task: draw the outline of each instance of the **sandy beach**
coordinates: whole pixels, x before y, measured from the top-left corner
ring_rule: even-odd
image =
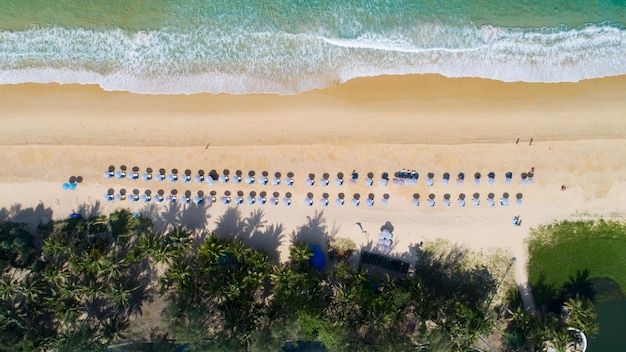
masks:
[[[334,87],[293,96],[255,95],[227,95],[155,96],[103,91],[97,86],[26,84],[0,87],[0,184],[2,220],[16,214],[16,220],[36,223],[39,217],[63,218],[83,205],[97,206],[108,189],[169,190],[218,193],[244,191],[294,193],[292,206],[239,206],[243,217],[255,209],[263,209],[267,224],[284,224],[286,234],[282,244],[282,259],[286,259],[289,234],[321,210],[330,232],[353,239],[361,245],[376,241],[379,229],[387,220],[395,226],[393,253],[407,253],[409,245],[442,237],[473,249],[506,248],[516,259],[516,280],[525,284],[525,240],[530,228],[581,212],[612,216],[626,210],[626,99],[626,77],[613,77],[573,83],[545,84],[507,83],[470,78],[456,79],[428,76],[389,76],[359,79]],[[227,183],[209,187],[207,183],[105,179],[102,173],[109,165],[159,169],[218,170],[295,173],[295,186],[268,186]],[[226,208],[222,203],[177,218],[199,229],[211,230]],[[417,185],[378,185],[381,173],[398,171],[403,168],[414,169],[421,173]],[[121,206],[146,213],[145,204],[126,202],[99,203],[98,210],[107,213]],[[335,186],[332,181],[337,172],[350,173],[354,168],[361,176],[354,185]],[[304,185],[307,175],[313,172],[318,180],[325,171],[332,176],[329,187]],[[71,176],[82,176],[84,180],[75,191],[62,190],[61,184]],[[519,174],[530,170],[535,167],[534,184],[520,184]],[[346,205],[339,207],[333,203],[339,192],[346,193]],[[497,204],[505,191],[512,199],[508,208]],[[318,202],[323,192],[329,193],[330,205],[323,208]],[[353,207],[349,201],[356,192],[362,196],[361,206]],[[475,192],[480,193],[481,205],[475,208],[469,200]],[[435,185],[429,188],[425,182],[427,172],[435,173]],[[304,206],[306,193],[314,193],[314,207]],[[495,193],[496,207],[487,207],[487,193]],[[440,183],[444,171],[453,175],[449,186]],[[365,174],[374,172],[374,186],[365,186]],[[513,183],[506,186],[503,175],[508,171],[514,172]],[[464,185],[457,185],[454,179],[460,171],[466,174]],[[458,207],[456,200],[462,192],[466,197],[466,207]],[[486,174],[496,172],[495,185],[487,185]],[[363,202],[371,192],[376,204],[370,208]],[[425,201],[432,192],[437,204],[430,209]],[[450,194],[451,207],[441,206],[444,194]],[[479,186],[472,183],[475,171],[483,175]],[[422,202],[418,208],[410,203],[416,192]],[[518,214],[523,224],[515,228],[510,220]],[[389,204],[384,208],[380,202],[384,194],[390,194]],[[514,197],[521,192],[523,205],[515,206]],[[158,205],[156,212],[166,211],[166,205]],[[183,215],[189,206],[181,206],[178,213]],[[356,223],[360,222],[367,233],[362,233]]]

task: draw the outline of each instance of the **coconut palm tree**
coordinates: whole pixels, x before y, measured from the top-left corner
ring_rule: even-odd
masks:
[[[130,326],[130,322],[126,316],[115,315],[105,320],[102,324],[100,333],[103,339],[109,343],[113,341],[117,341],[125,339],[127,337],[124,331]]]
[[[307,270],[309,266],[308,263],[309,259],[313,256],[313,251],[307,246],[305,242],[294,242],[289,248],[290,255],[289,258],[290,263],[296,267],[298,271]]]
[[[126,288],[123,284],[118,282],[112,285],[109,290],[108,296],[111,301],[118,307],[118,310],[122,311],[128,307],[129,305],[132,292],[136,291],[140,287]]]
[[[192,233],[188,230],[181,227],[175,227],[167,233],[164,237],[166,252],[170,257],[181,257],[186,256],[189,252],[191,248],[192,240]]]
[[[595,336],[599,331],[599,327],[597,323],[597,315],[591,301],[582,296],[577,296],[568,300],[564,304],[564,308],[566,312],[566,316],[565,321],[568,326],[576,328],[582,331],[589,337]]]

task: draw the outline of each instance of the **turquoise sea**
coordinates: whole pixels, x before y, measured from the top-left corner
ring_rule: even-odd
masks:
[[[293,94],[346,81],[355,77],[391,74],[436,73],[451,77],[481,77],[505,81],[560,82],[626,74],[626,0],[495,0],[489,1],[467,0],[116,0],[0,0],[0,83],[47,82],[98,84],[107,90],[125,90],[140,93],[186,93],[209,92]]]

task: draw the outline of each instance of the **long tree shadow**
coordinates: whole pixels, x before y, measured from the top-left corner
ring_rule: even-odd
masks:
[[[596,293],[593,283],[591,279],[591,273],[589,269],[585,269],[583,270],[577,270],[575,276],[569,276],[568,281],[562,286],[559,299],[564,302],[569,299],[573,298],[577,295],[585,297],[592,301],[594,301]]]
[[[434,296],[444,299],[452,299],[455,297],[461,297],[471,304],[478,305],[492,297],[497,289],[497,280],[489,271],[485,266],[478,266],[468,267],[466,264],[466,257],[469,252],[466,248],[455,246],[449,249],[443,250],[423,249],[417,247],[417,259],[415,262],[415,275],[421,278],[425,285],[431,289]]]
[[[85,203],[79,204],[74,211],[74,213],[79,214],[85,218],[89,218],[101,215],[102,213],[102,205],[100,201],[96,200],[93,204],[89,204]]]
[[[46,207],[43,203],[39,203],[36,207],[23,208],[21,204],[17,203],[8,208],[4,207],[0,209],[0,222],[9,221],[17,223],[22,223],[26,225],[28,229],[34,231],[41,224],[49,223],[52,219],[53,213],[52,208]]]
[[[285,229],[283,225],[278,223],[276,224],[267,225],[267,221],[264,220],[265,213],[260,209],[252,211],[248,217],[242,218],[241,213],[238,208],[228,208],[224,214],[217,218],[215,232],[218,236],[224,237],[229,239],[240,238],[246,246],[265,251],[274,262],[278,262],[280,258],[279,249],[283,241]]]
[[[324,211],[316,211],[313,217],[307,215],[307,222],[303,225],[299,226],[291,233],[290,238],[293,243],[302,242],[313,245],[319,245],[322,252],[327,253],[328,251],[328,241],[332,235],[328,232],[325,219],[323,215]],[[340,229],[333,227],[332,232],[337,233]]]
[[[22,228],[26,230],[29,234],[25,241],[32,243],[34,247],[34,251],[33,255],[38,255],[42,246],[44,237],[49,233],[49,227],[52,221],[53,212],[51,208],[45,207],[43,203],[39,203],[36,207],[22,208],[22,204],[15,204],[8,208],[4,207],[0,209],[0,223],[9,222],[20,224]]]
[[[546,277],[545,273],[541,273],[539,277],[536,282],[530,283],[530,288],[534,298],[537,308],[544,312],[549,311],[560,310],[560,307],[556,308],[557,305],[553,304],[556,300],[558,292],[556,287],[546,282]]]
[[[206,228],[210,217],[208,213],[209,206],[204,203],[199,204],[191,203],[182,208],[178,215],[177,220],[179,225],[181,225],[190,230],[201,230]]]
[[[141,209],[142,216],[151,219],[153,223],[153,227],[156,232],[161,232],[165,231],[167,227],[167,223],[163,219],[159,205],[155,203],[149,203]]]
[[[182,210],[180,204],[176,203],[169,203],[165,208],[165,209],[158,213],[158,222],[157,220],[158,228],[165,230],[171,226],[175,226],[179,225],[178,219]]]
[[[218,217],[216,221],[216,227],[214,231],[218,236],[230,239],[232,239],[243,234],[245,226],[244,222],[242,221],[240,212],[238,208],[228,207],[224,214]]]

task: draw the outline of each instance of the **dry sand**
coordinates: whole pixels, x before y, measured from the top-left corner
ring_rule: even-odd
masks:
[[[267,224],[284,224],[286,236],[280,248],[284,260],[290,233],[322,209],[329,232],[354,239],[359,244],[375,243],[380,227],[389,220],[394,226],[394,254],[407,252],[411,244],[442,237],[473,249],[506,248],[516,259],[516,278],[520,284],[525,284],[526,249],[524,243],[530,228],[583,211],[608,216],[626,210],[626,76],[560,84],[505,83],[475,79],[451,79],[430,75],[358,79],[335,87],[294,96],[234,95],[152,96],[103,91],[94,86],[24,85],[0,86],[0,186],[2,217],[17,213],[17,220],[32,221],[42,217],[64,218],[73,211],[86,211],[82,204],[96,205],[109,188],[166,190],[212,191],[208,184],[105,179],[101,173],[110,165],[119,165],[186,170],[236,169],[274,172],[295,172],[294,187],[226,184],[213,187],[219,196],[225,191],[293,192],[293,206],[239,206],[242,216],[248,216],[253,209],[263,208]],[[219,203],[205,210],[183,208],[165,213],[162,218],[174,217],[196,228],[212,229],[227,207]],[[417,169],[421,176],[416,186],[378,186],[379,174],[404,168]],[[498,202],[503,192],[523,194],[523,205],[487,207],[486,198],[491,191]],[[334,186],[332,179],[339,170],[347,175],[355,168],[361,175],[356,185]],[[125,202],[101,203],[98,209],[105,214],[121,206],[145,212],[144,204]],[[319,179],[324,172],[331,173],[331,186],[306,186],[303,182],[311,171]],[[75,191],[64,191],[60,185],[71,176],[82,176],[84,180]],[[519,175],[534,166],[536,171],[533,185],[519,184]],[[369,170],[375,173],[374,187],[365,186],[363,180]],[[339,191],[345,193],[347,201],[342,208],[333,203]],[[362,204],[357,209],[348,202],[354,193],[361,194]],[[329,193],[331,204],[325,209],[318,204],[323,192]],[[315,205],[307,208],[303,201],[307,191],[315,195]],[[475,208],[469,200],[474,192],[480,192],[482,204]],[[447,187],[440,184],[442,172],[451,172],[452,180]],[[427,187],[424,181],[428,172],[436,174],[434,187]],[[497,172],[496,183],[488,186],[485,178],[489,171]],[[369,209],[364,202],[370,192],[375,195],[376,205]],[[430,193],[436,195],[436,207],[428,208],[425,201]],[[453,180],[460,170],[467,175],[462,187]],[[511,186],[503,183],[506,170],[516,175]],[[445,193],[451,194],[452,206],[443,208],[441,201]],[[461,192],[466,195],[467,204],[463,209],[455,202]],[[472,183],[473,172],[482,172],[482,183],[477,186]],[[422,203],[418,208],[411,205],[412,194],[419,193]],[[389,206],[381,207],[380,201],[386,192],[390,195]],[[517,214],[523,219],[519,228],[510,223]],[[158,206],[156,212],[166,211],[165,205]],[[360,222],[367,233],[362,233],[356,222]]]

